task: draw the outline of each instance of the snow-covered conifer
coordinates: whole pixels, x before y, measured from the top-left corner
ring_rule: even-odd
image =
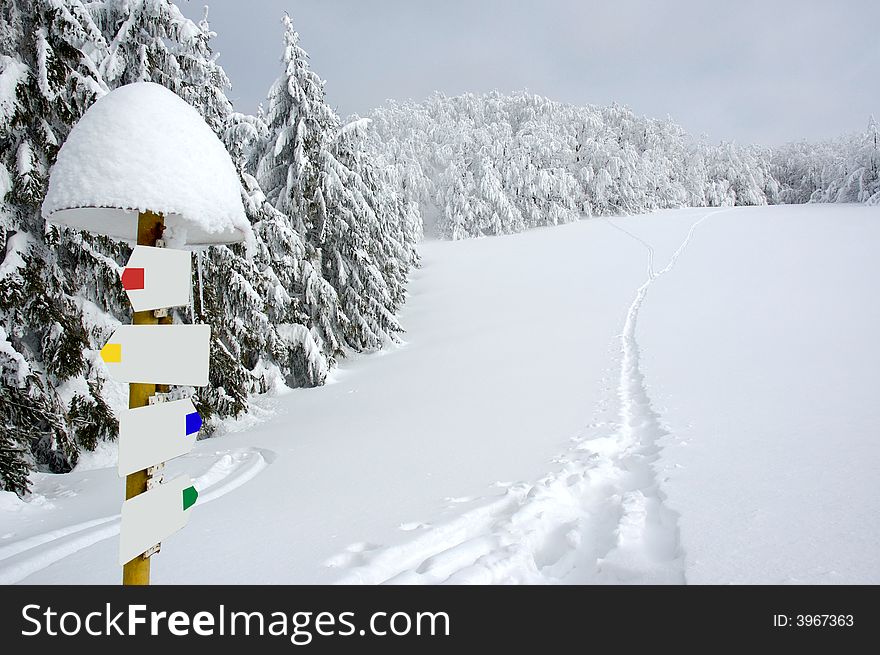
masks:
[[[288,15],[284,19],[283,73],[269,90],[267,117],[269,132],[255,176],[273,207],[292,220],[289,234],[301,236],[303,252],[297,285],[305,290],[304,309],[317,342],[322,343],[331,357],[339,356],[346,346],[359,350],[374,348],[401,329],[393,313],[400,306],[405,275],[413,258],[412,244],[403,241],[394,246],[395,239],[412,239],[413,231],[400,226],[411,220],[410,205],[385,200],[380,181],[363,151],[362,122],[343,124],[324,98],[324,83],[311,68]],[[383,215],[383,211],[406,211],[404,215]]]
[[[54,471],[67,471],[76,462],[79,445],[89,446],[95,439],[115,434],[116,426],[101,394],[102,383],[91,356],[93,333],[83,315],[88,303],[80,293],[86,277],[77,273],[79,266],[90,270],[88,285],[114,302],[113,290],[104,285],[115,271],[111,260],[90,247],[73,255],[55,230],[46,231],[39,209],[47,184],[49,168],[72,123],[106,90],[91,57],[107,46],[84,4],[77,0],[8,1],[0,8],[4,39],[0,40],[0,196],[0,242],[3,246],[0,267],[0,352],[0,418],[4,435],[0,483],[5,488],[23,493],[22,466],[36,464]]]

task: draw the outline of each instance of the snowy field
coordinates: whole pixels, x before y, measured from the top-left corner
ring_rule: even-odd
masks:
[[[415,273],[404,315],[405,345],[346,362],[327,387],[262,398],[255,413],[168,466],[169,473],[192,471],[201,495],[187,528],[167,541],[152,565],[154,583],[503,582],[880,583],[880,488],[880,407],[874,392],[880,357],[879,259],[880,208],[840,205],[668,210],[647,216],[592,220],[508,237],[422,244],[424,266]],[[71,475],[37,475],[34,493],[25,503],[6,493],[0,495],[0,583],[118,583],[116,552],[123,484],[116,474],[112,451],[91,456]]]

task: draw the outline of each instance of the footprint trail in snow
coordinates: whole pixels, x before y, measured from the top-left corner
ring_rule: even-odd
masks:
[[[599,413],[607,404],[616,409],[614,420],[595,422],[557,462],[559,469],[534,482],[508,485],[504,494],[488,499],[446,523],[428,524],[410,541],[386,547],[364,543],[355,544],[326,562],[326,566],[346,569],[339,583],[433,584],[438,583],[685,583],[684,566],[676,514],[666,507],[653,466],[659,455],[658,441],[667,434],[651,404],[641,367],[636,331],[639,312],[653,283],[674,268],[701,223],[723,209],[710,212],[695,222],[663,270],[655,271],[653,246],[610,220],[606,222],[642,244],[648,253],[648,278],[636,291],[619,338],[619,374],[611,403],[600,403]]]

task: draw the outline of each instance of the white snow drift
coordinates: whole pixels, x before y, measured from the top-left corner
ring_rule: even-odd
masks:
[[[149,210],[166,215],[166,227],[186,229],[186,243],[194,245],[240,241],[250,229],[240,197],[238,176],[224,146],[193,107],[165,87],[154,83],[142,82],[120,87],[98,100],[75,126],[60,150],[51,174],[48,192],[42,207],[43,215],[50,221],[131,241],[136,239],[137,211]]]

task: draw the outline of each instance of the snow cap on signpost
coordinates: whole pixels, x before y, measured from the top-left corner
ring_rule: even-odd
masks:
[[[141,82],[120,87],[98,100],[75,126],[60,150],[53,168],[42,212],[47,221],[132,242],[136,241],[139,210],[164,214],[167,237],[174,241],[172,247],[203,246],[243,241],[251,230],[242,203],[238,176],[225,147],[193,107],[168,89],[155,83]]]

